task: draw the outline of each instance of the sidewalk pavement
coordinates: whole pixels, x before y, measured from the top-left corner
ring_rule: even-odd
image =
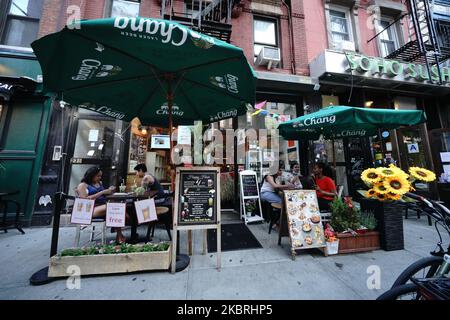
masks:
[[[223,252],[221,272],[216,270],[216,254],[201,255],[201,231],[194,232],[194,253],[188,268],[173,275],[167,272],[152,272],[121,275],[83,277],[80,290],[69,290],[64,279],[42,286],[34,287],[29,284],[29,278],[35,272],[48,265],[48,257],[50,249],[51,228],[34,228],[25,230],[26,234],[22,235],[12,229],[6,234],[0,233],[0,264],[2,268],[0,275],[0,300],[21,299],[39,299],[60,300],[83,299],[131,300],[144,299],[168,300],[237,299],[279,300],[308,299],[318,300],[325,299],[350,300],[361,299],[374,299],[389,288],[400,272],[413,262],[429,254],[439,240],[434,227],[428,226],[425,218],[419,219],[411,218],[404,221],[405,250],[387,252],[382,250],[367,253],[351,254],[325,257],[319,251],[313,250],[300,251],[295,261],[291,260],[288,239],[283,237],[282,247],[277,245],[278,237],[277,232],[268,233],[268,223],[258,224],[248,226],[264,248]],[[371,266],[379,266],[381,273],[381,289],[370,290],[366,284],[369,277],[368,268]],[[73,246],[75,231],[74,227],[65,227],[60,230],[59,250]],[[156,229],[154,240],[168,240],[166,230]],[[181,253],[187,253],[186,235],[181,232]],[[108,233],[108,239],[114,239],[115,234]],[[86,231],[82,239],[87,242],[88,235]],[[139,234],[145,234],[145,229],[139,229]]]

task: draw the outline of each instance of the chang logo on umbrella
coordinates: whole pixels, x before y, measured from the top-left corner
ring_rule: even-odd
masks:
[[[236,109],[232,109],[227,111],[219,112],[215,115],[211,115],[210,117],[210,121],[213,122],[228,118],[236,117],[238,115],[238,111]]]
[[[230,92],[235,94],[239,93],[238,86],[237,81],[238,83],[239,78],[235,76],[230,74],[227,74],[223,76],[214,76],[209,78],[211,84],[212,84],[217,87],[224,89],[226,89]]]
[[[366,135],[366,130],[362,129],[360,130],[344,130],[339,133],[336,134],[336,137],[362,137]]]
[[[167,104],[163,104],[156,112],[157,115],[169,115],[169,108]],[[184,115],[184,111],[181,110],[177,105],[173,105],[172,108],[172,115],[180,116],[180,117]]]
[[[303,122],[294,123],[293,126],[296,127],[302,127],[313,126],[313,125],[329,123],[332,124],[336,122],[336,116],[334,115],[330,116],[329,116],[317,118],[314,117],[303,120]]]
[[[133,32],[144,33],[153,36],[161,36],[161,43],[170,43],[175,46],[182,46],[186,42],[188,35],[188,29],[182,28],[175,24],[148,18],[137,18],[117,17],[114,23],[114,27],[123,30],[127,29]],[[180,30],[182,34],[181,39],[177,41],[173,39],[173,31],[176,29]],[[152,40],[155,38],[151,38]]]
[[[72,77],[72,80],[79,81],[85,81],[93,78],[94,77],[101,78],[116,75],[122,71],[121,67],[110,65],[103,65],[100,61],[93,59],[86,59],[82,61],[82,62],[77,75]]]
[[[88,102],[79,105],[79,107],[85,108],[97,112],[102,113],[109,116],[119,120],[123,119],[125,116],[125,114],[121,112],[117,111],[114,110],[106,106],[97,107],[95,104]]]

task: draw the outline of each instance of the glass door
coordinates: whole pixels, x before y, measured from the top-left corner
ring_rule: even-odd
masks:
[[[108,186],[115,183],[112,170],[116,168],[113,162],[115,151],[114,136],[116,120],[106,120],[86,119],[80,118],[78,121],[74,146],[73,149],[73,154],[71,158],[69,190],[68,191],[70,195],[74,195],[74,191],[84,175],[87,169],[93,166],[99,166],[103,172],[103,185]]]
[[[414,126],[416,127],[404,128],[397,130],[400,156],[402,169],[407,171],[409,167],[421,167],[431,169],[431,163],[429,146],[426,139],[424,127],[420,126]],[[431,191],[430,184],[420,182],[415,184],[416,192],[421,193],[426,193],[423,195],[428,196]]]

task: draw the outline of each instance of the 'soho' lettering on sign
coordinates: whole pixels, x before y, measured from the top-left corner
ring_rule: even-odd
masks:
[[[306,126],[310,126],[318,124],[322,124],[327,123],[334,124],[336,120],[336,116],[334,115],[330,116],[329,116],[317,118],[314,117],[305,119],[302,124],[302,122],[301,122],[294,124],[294,127],[301,126],[299,127]]]
[[[133,32],[138,32],[142,33],[144,32],[148,34],[153,35],[159,34],[162,38],[162,43],[170,43],[175,46],[179,46],[183,45],[186,41],[188,36],[188,30],[180,27],[175,24],[165,22],[151,19],[142,18],[138,19],[139,18],[116,17],[114,24],[114,27],[120,29],[125,29],[129,27]],[[172,39],[173,35],[173,31],[178,28],[182,33],[181,39],[177,42]]]

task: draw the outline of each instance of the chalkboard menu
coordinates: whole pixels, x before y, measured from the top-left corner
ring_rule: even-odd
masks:
[[[257,197],[259,196],[258,189],[258,184],[256,180],[256,175],[242,175],[242,185],[243,193],[244,197]]]
[[[179,225],[209,224],[213,224],[217,223],[217,171],[184,171],[180,173],[180,178],[178,214],[178,221]]]

